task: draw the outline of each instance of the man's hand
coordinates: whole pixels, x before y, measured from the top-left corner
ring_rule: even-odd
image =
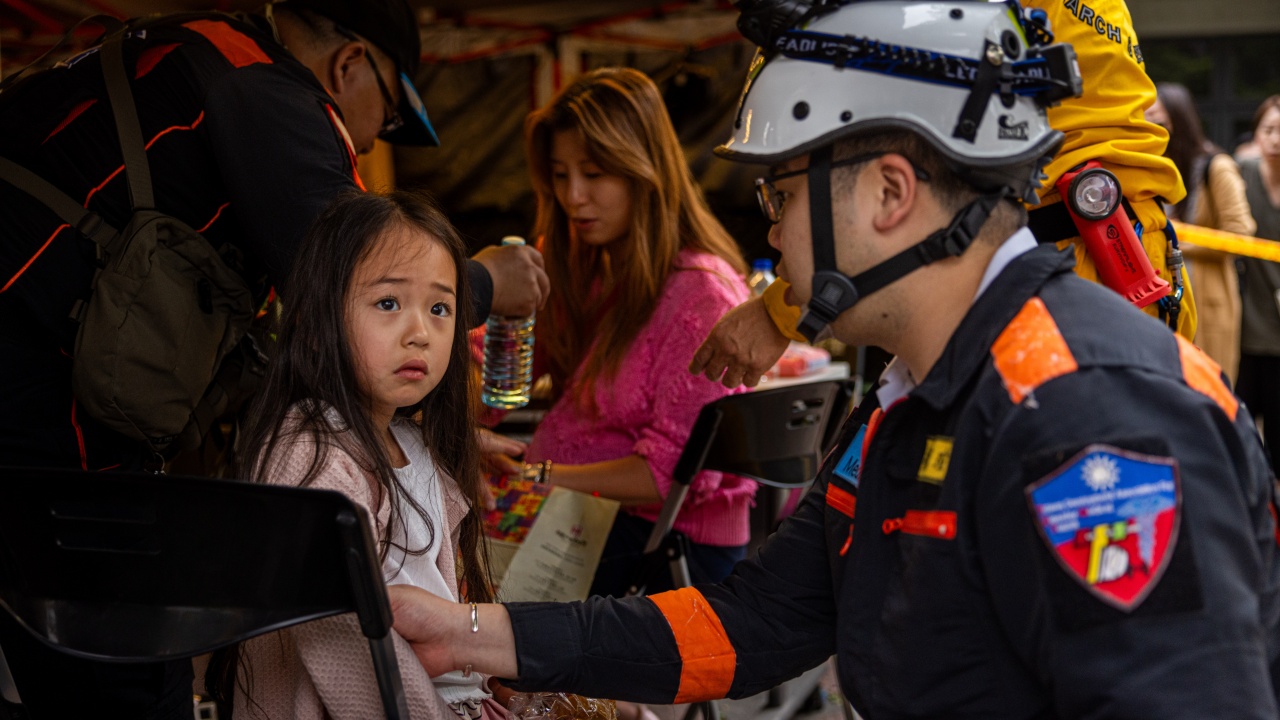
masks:
[[[470,620],[462,618],[468,611],[467,606],[451,602],[419,588],[407,585],[390,585],[387,589],[394,620],[393,629],[408,642],[429,676],[433,677],[458,669],[449,632],[450,628]]]
[[[468,604],[453,602],[416,587],[405,585],[392,585],[387,588],[394,620],[393,629],[408,642],[429,676],[433,677],[455,670],[462,670],[469,667],[475,671],[505,678],[517,678],[518,674],[514,635],[509,615],[503,605],[490,603],[478,605],[476,631],[472,630],[472,616]]]
[[[471,258],[488,269],[494,287],[490,313],[501,316],[522,317],[532,314],[546,302],[550,287],[541,253],[531,246],[525,245],[488,246]]]
[[[755,388],[765,372],[782,356],[790,342],[777,328],[767,311],[762,297],[754,297],[724,314],[695,354],[689,368],[692,374],[702,373],[711,381],[720,381],[725,386],[731,388],[740,384]]]

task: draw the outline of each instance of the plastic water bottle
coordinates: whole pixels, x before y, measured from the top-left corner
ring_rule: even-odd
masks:
[[[512,409],[525,406],[529,401],[532,383],[532,375],[535,315],[524,317],[500,317],[492,314],[487,321],[484,349],[482,402],[491,407],[502,409]],[[502,245],[525,245],[525,239],[515,236],[503,237]]]
[[[757,296],[763,294],[765,289],[776,279],[773,269],[773,265],[772,261],[766,258],[761,258],[753,261],[752,271],[748,278],[747,283],[752,294]]]

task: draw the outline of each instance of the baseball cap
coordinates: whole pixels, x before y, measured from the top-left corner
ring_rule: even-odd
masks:
[[[330,19],[342,28],[368,40],[394,60],[401,89],[401,99],[397,109],[405,124],[382,138],[397,145],[439,146],[439,139],[429,120],[423,103],[412,80],[420,65],[421,45],[417,21],[407,0],[288,0],[280,4],[291,9],[305,10]]]

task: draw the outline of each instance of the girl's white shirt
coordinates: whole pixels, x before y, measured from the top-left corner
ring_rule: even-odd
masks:
[[[408,464],[395,470],[398,480],[412,498],[429,516],[434,537],[428,531],[426,523],[405,498],[398,496],[398,518],[394,519],[390,532],[392,545],[383,564],[384,578],[389,585],[402,584],[414,586],[455,602],[459,600],[456,588],[451,587],[440,572],[438,562],[442,534],[450,532],[444,510],[442,483],[455,481],[438,469],[430,453],[424,445],[419,428],[410,420],[399,418],[392,421],[391,431],[408,460]],[[431,678],[443,700],[464,718],[477,710],[479,702],[491,696],[485,688],[482,676],[476,672],[465,678],[460,670]],[[396,546],[416,551],[427,547],[426,552],[416,555],[402,552]],[[465,703],[469,708],[459,707]]]

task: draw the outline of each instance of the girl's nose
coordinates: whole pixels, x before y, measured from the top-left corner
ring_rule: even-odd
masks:
[[[421,311],[410,313],[409,323],[405,335],[405,341],[407,345],[426,346],[429,342],[429,332],[427,319]]]

